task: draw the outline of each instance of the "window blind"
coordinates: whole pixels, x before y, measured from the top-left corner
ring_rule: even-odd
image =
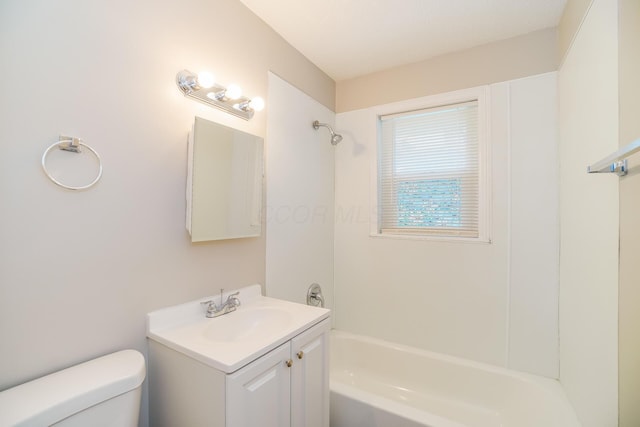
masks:
[[[470,237],[479,237],[479,154],[478,101],[461,103],[396,114],[381,116],[379,126],[380,133],[378,190],[379,210],[379,232],[394,234],[419,234]]]

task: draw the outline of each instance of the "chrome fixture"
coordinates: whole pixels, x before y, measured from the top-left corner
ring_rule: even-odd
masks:
[[[307,294],[307,305],[314,306],[319,306],[324,308],[325,304],[324,298],[322,294],[322,289],[318,283],[313,283],[309,288]]]
[[[256,111],[261,111],[264,107],[265,103],[263,99],[259,97],[255,97],[252,99],[242,96],[242,91],[239,86],[232,84],[227,87],[225,87],[215,82],[213,75],[207,72],[195,74],[187,70],[182,70],[176,76],[176,83],[185,96],[190,97],[206,104],[220,109],[241,118],[247,120],[251,119]]]
[[[212,300],[201,302],[202,305],[207,307],[206,310],[206,317],[210,318],[214,318],[234,311],[241,305],[241,301],[238,297],[239,291],[232,294],[228,296],[226,301],[223,304],[223,289],[221,289],[220,294],[220,306],[216,305],[214,301]]]
[[[49,179],[59,186],[71,190],[82,190],[90,188],[100,180],[103,170],[102,161],[98,153],[88,145],[84,143],[82,139],[74,137],[60,135],[58,141],[49,146],[45,151],[41,159],[41,163],[43,170]],[[48,169],[46,163],[48,154],[56,147],[67,152],[78,153],[82,153],[81,147],[83,147],[90,151],[96,159],[98,164],[98,169],[97,174],[91,182],[82,186],[71,186],[62,183],[53,176]]]
[[[340,142],[341,142],[343,138],[342,135],[335,133],[331,126],[327,124],[318,122],[317,120],[312,123],[313,128],[317,130],[318,130],[320,126],[327,127],[331,135],[331,144],[335,146],[336,145]]]
[[[640,151],[640,139],[636,139],[636,140],[601,160],[587,167],[587,173],[614,173],[621,177],[627,175],[628,171],[628,162],[626,158]]]

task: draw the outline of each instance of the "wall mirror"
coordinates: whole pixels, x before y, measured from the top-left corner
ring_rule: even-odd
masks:
[[[263,139],[259,137],[197,117],[189,136],[187,188],[186,194],[187,202],[186,226],[191,236],[192,242],[196,242],[261,236],[261,221],[263,174]]]

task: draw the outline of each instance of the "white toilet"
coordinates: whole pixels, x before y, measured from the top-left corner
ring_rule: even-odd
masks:
[[[0,392],[0,426],[5,427],[13,426],[34,427],[54,426],[59,427],[137,427],[140,407],[141,386],[145,377],[145,358],[136,350],[123,350],[69,368]]]

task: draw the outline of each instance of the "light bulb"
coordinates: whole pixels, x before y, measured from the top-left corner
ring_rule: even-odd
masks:
[[[241,89],[238,85],[232,84],[226,89],[225,93],[225,97],[229,99],[237,99],[241,97],[242,95],[242,91]]]
[[[263,110],[265,106],[265,102],[263,98],[259,97],[252,98],[249,104],[250,108],[257,112]]]
[[[214,77],[211,73],[207,72],[200,72],[197,77],[198,83],[198,85],[202,88],[210,88],[214,85],[215,81]]]

